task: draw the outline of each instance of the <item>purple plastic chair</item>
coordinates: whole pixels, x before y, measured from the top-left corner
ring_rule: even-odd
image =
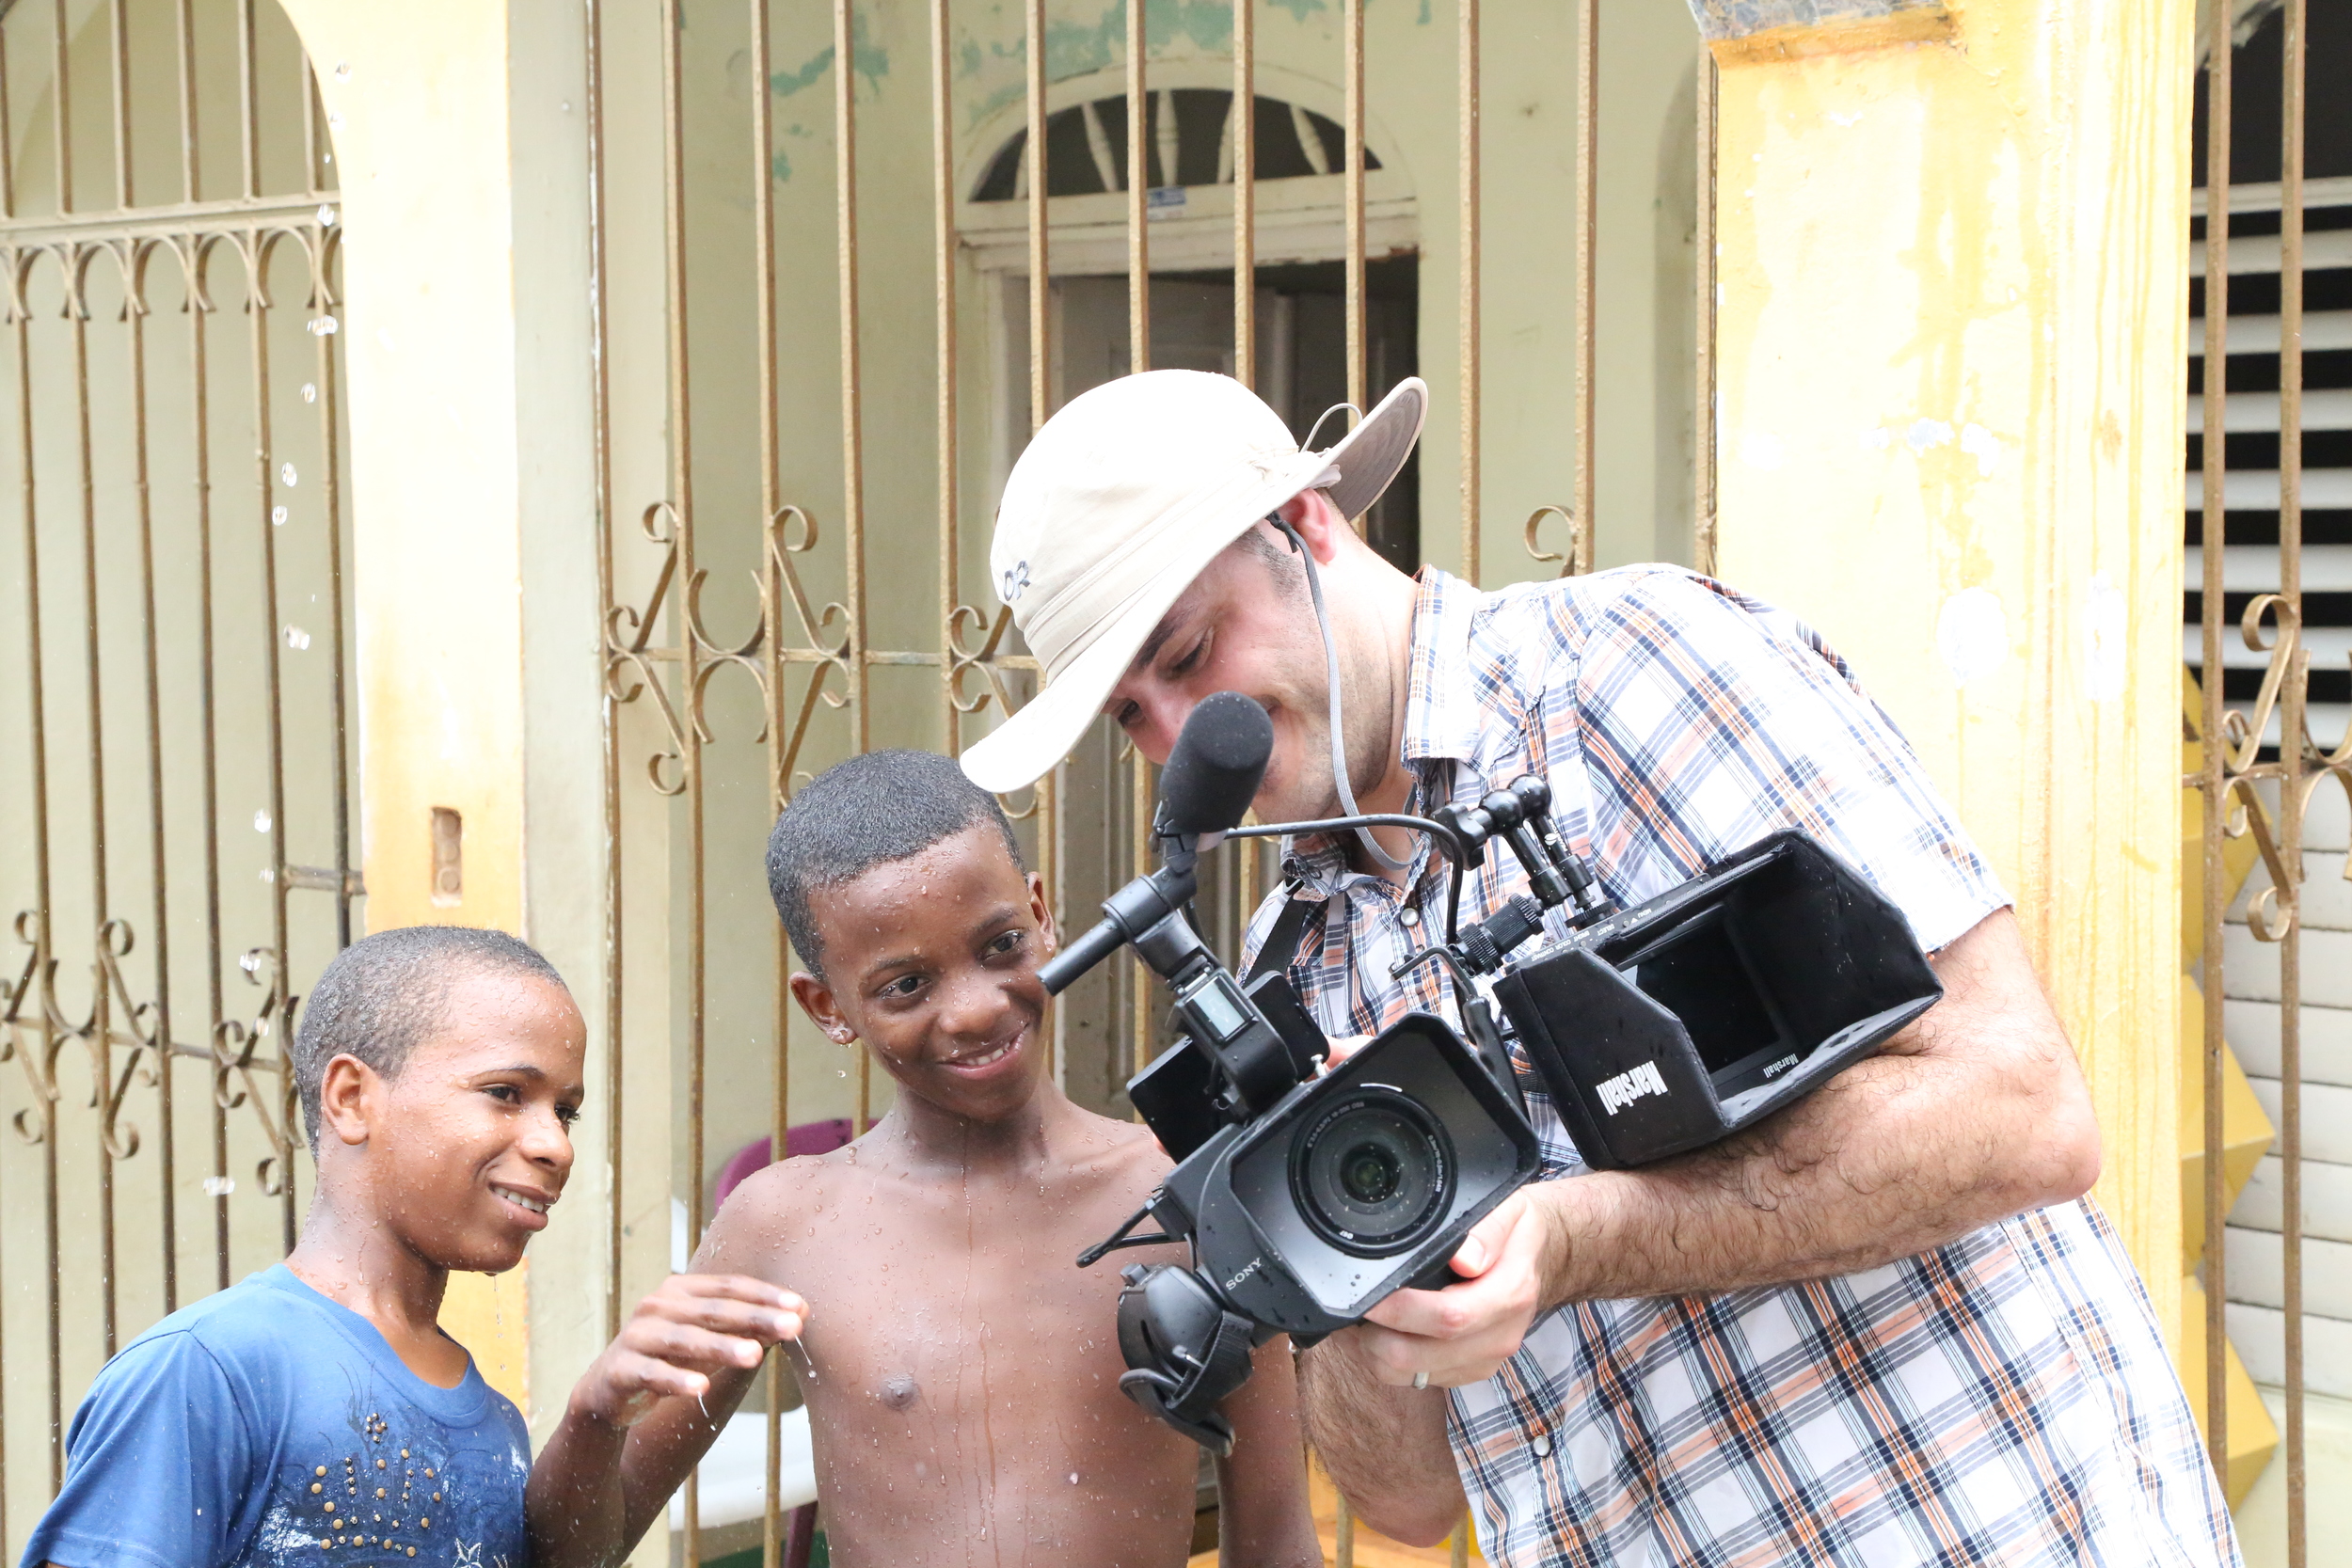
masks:
[[[853,1140],[853,1123],[846,1117],[793,1125],[787,1132],[787,1156],[797,1157],[825,1153],[843,1147]],[[772,1162],[772,1137],[762,1137],[739,1148],[723,1164],[716,1182],[714,1211],[723,1207],[734,1188],[749,1176]]]

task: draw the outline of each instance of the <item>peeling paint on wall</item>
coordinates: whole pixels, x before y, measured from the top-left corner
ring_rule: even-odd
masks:
[[[887,49],[871,42],[865,10],[853,10],[851,20],[852,48],[856,71],[870,87],[877,87],[891,70]],[[770,78],[770,89],[777,98],[787,99],[815,86],[829,74],[834,62],[834,48],[829,43],[796,70],[773,72]]]

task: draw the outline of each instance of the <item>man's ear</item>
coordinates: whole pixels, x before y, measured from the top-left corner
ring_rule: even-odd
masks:
[[[1050,958],[1058,950],[1058,935],[1042,878],[1039,873],[1031,872],[1026,877],[1033,918],[1041,931],[1045,958]]]
[[[1278,512],[1295,530],[1321,567],[1332,564],[1345,542],[1356,540],[1353,529],[1322,489],[1310,489],[1285,502]],[[1277,533],[1277,538],[1287,550],[1290,542]]]
[[[330,1134],[348,1147],[362,1147],[368,1142],[372,1125],[382,1107],[382,1079],[373,1067],[348,1053],[338,1053],[328,1061],[322,1076],[320,1123],[323,1133]]]
[[[841,1044],[848,1044],[856,1037],[854,1029],[842,1011],[831,988],[820,978],[807,972],[794,972],[787,983],[796,1001],[803,1010],[829,1037]]]

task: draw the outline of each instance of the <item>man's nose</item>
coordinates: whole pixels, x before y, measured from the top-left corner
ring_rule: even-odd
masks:
[[[1154,765],[1165,765],[1176,738],[1199,700],[1193,697],[1162,690],[1138,694],[1132,698],[1140,711],[1137,721],[1128,727],[1127,733],[1137,749]]]

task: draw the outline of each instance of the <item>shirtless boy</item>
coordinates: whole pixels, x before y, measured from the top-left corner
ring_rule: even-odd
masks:
[[[864,1040],[898,1086],[895,1108],[849,1148],[767,1167],[732,1194],[696,1254],[696,1274],[763,1280],[803,1329],[793,1355],[813,1420],[821,1506],[833,1560],[846,1568],[946,1562],[1070,1568],[1171,1568],[1185,1561],[1194,1512],[1197,1449],[1119,1392],[1115,1267],[1078,1271],[1073,1259],[1136,1208],[1169,1164],[1146,1130],[1076,1108],[1044,1074],[1048,999],[1035,973],[1057,941],[1041,878],[1025,872],[1003,812],[947,758],[887,751],[844,762],[801,789],[777,823],[767,856],[771,889],[804,971],[790,978],[795,1000],[836,1044]],[[582,1380],[531,1478],[533,1561],[541,1566],[613,1561],[644,1531],[749,1388],[768,1334],[714,1335],[660,1291]],[[1236,1447],[1219,1467],[1223,1563],[1317,1568],[1287,1344],[1274,1341],[1228,1407]],[[660,1384],[649,1369],[701,1356],[708,1385]]]

